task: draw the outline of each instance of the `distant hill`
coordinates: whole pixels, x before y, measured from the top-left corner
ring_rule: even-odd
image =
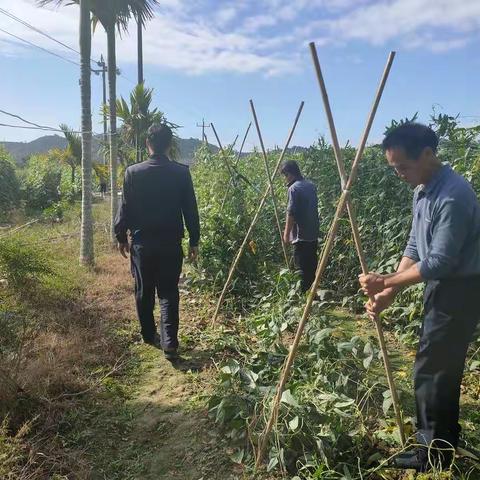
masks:
[[[31,154],[45,153],[54,148],[58,148],[62,149],[66,147],[67,143],[63,136],[55,135],[46,135],[30,142],[0,142],[12,156],[19,165],[23,165]],[[180,155],[179,161],[188,164],[192,163],[195,152],[201,144],[201,140],[193,138],[185,139],[179,138],[178,140]],[[100,137],[93,137],[93,151],[94,159],[99,162],[102,161],[99,154],[100,142]],[[293,146],[289,148],[287,153],[300,153],[308,150],[308,148],[299,146]],[[214,152],[219,151],[216,146],[209,144],[210,150]],[[248,155],[250,152],[244,152],[243,155]],[[276,150],[280,153],[279,146]]]
[[[19,165],[23,165],[31,154],[45,153],[54,148],[58,148],[62,149],[66,147],[67,143],[63,136],[55,135],[46,135],[30,142],[0,142],[12,156]],[[201,144],[200,140],[194,138],[186,139],[178,139],[180,155],[179,161],[190,164],[194,157],[194,153]],[[97,161],[101,160],[98,154],[100,144],[99,137],[93,138],[93,153]],[[212,151],[216,151],[219,149],[213,145],[209,145]]]

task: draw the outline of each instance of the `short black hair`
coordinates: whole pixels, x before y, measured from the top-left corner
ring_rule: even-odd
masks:
[[[435,132],[429,127],[420,123],[408,122],[394,128],[386,134],[382,143],[382,147],[384,151],[394,148],[403,148],[408,157],[417,160],[425,148],[430,147],[435,154],[436,154],[439,140]]]
[[[147,132],[147,141],[152,149],[154,153],[164,153],[171,144],[173,136],[173,134],[171,129],[168,125],[159,123],[150,126]]]
[[[297,178],[301,178],[302,177],[301,172],[299,166],[296,161],[292,160],[288,160],[290,161],[285,161],[282,165],[281,170],[281,174],[285,175],[289,174],[292,175]]]

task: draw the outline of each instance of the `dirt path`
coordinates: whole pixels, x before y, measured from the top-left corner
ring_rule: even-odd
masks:
[[[196,333],[203,327],[206,321],[198,311],[198,301],[187,292],[183,292],[181,303],[181,354],[184,360],[175,367],[165,359],[162,352],[139,342],[129,347],[133,362],[139,364],[137,376],[124,405],[127,411],[119,415],[123,433],[110,452],[106,451],[93,462],[92,478],[113,478],[109,474],[119,479],[194,480],[238,479],[247,477],[229,460],[226,442],[208,417],[205,398],[212,383],[215,370],[211,358],[211,353],[195,344]],[[136,333],[138,329],[132,291],[132,281],[126,261],[121,261],[118,255],[106,255],[99,259],[96,281],[88,302],[110,317],[121,315],[121,322],[134,338],[139,337]],[[108,431],[103,418],[97,428],[108,444]],[[116,413],[111,413],[114,418],[111,423],[117,424]],[[120,378],[119,382],[129,382],[126,378]],[[115,466],[107,464],[117,462]]]

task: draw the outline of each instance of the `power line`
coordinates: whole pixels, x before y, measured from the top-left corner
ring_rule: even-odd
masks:
[[[47,33],[41,30],[22,19],[18,17],[12,13],[0,7],[0,13],[1,13],[18,22],[30,29],[40,34],[62,46],[80,55],[80,52],[72,47],[58,40]]]
[[[62,130],[53,128],[43,128],[31,126],[14,125],[10,124],[0,123],[0,127],[4,127],[22,129],[34,130],[45,131],[49,131],[53,132],[64,133]],[[82,131],[71,131],[71,133],[79,134],[80,135],[83,133],[90,133],[95,136],[100,136],[102,135],[98,133],[93,131],[80,132]],[[118,131],[117,133],[114,135],[118,135]]]
[[[39,49],[43,51],[75,65],[80,67],[79,63],[65,57],[45,48],[11,33],[1,28],[0,27],[0,31],[17,39],[29,45]]]
[[[51,127],[42,125],[29,121],[18,115],[2,110],[0,110],[0,113],[16,118],[30,125],[43,129],[51,129]]]
[[[0,113],[19,119],[23,122],[28,124],[28,126],[7,124],[1,123],[0,126],[8,127],[13,128],[27,129],[36,130],[51,131],[61,133],[65,133],[62,129],[54,127],[49,126],[41,125],[37,123],[27,120],[21,116],[13,113],[2,110],[0,110]],[[82,131],[73,131],[71,133],[82,134]],[[92,131],[83,133],[91,133],[98,136],[98,133]]]

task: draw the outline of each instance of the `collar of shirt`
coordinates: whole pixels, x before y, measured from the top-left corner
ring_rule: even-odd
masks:
[[[453,171],[451,167],[446,164],[442,164],[441,168],[434,174],[427,184],[423,185],[419,190],[419,194],[426,195],[432,193],[435,189],[445,178],[447,176]]]
[[[288,183],[287,186],[287,187],[291,187],[292,185],[298,181],[304,180],[303,179],[303,177],[301,176]]]
[[[149,157],[150,160],[155,162],[160,163],[170,162],[170,160],[166,155],[162,154],[154,154]]]

